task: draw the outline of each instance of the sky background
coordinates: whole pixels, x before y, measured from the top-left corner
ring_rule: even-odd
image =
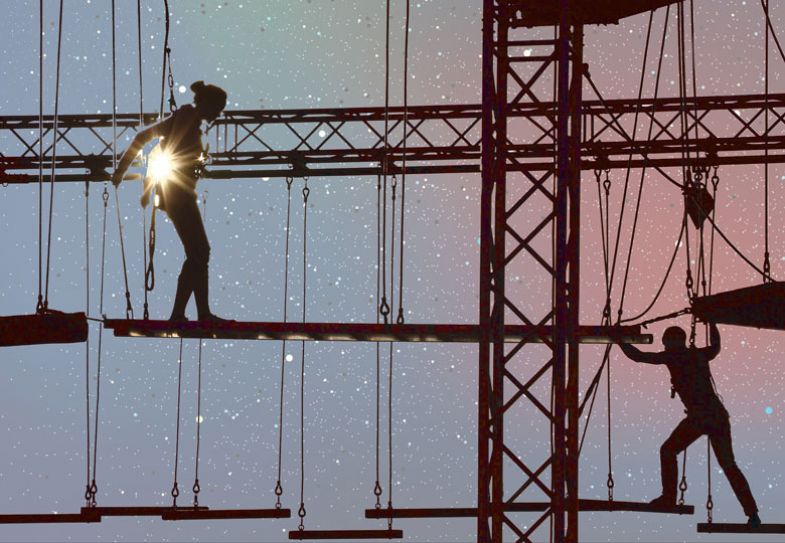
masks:
[[[187,86],[197,78],[223,86],[229,94],[229,109],[381,106],[384,102],[384,2],[365,0],[170,0],[172,65],[180,105],[192,99]],[[82,505],[85,480],[85,344],[5,348],[0,354],[5,376],[0,382],[0,512],[74,512]],[[476,498],[476,348],[468,345],[395,344],[393,404],[393,502],[400,507],[474,506]],[[374,527],[362,514],[374,502],[375,345],[321,342],[306,346],[306,527],[324,529]],[[273,506],[276,475],[280,342],[206,341],[203,348],[201,502],[214,508]],[[178,347],[176,340],[121,339],[106,333],[103,338],[98,480],[100,505],[169,505],[173,471]],[[479,261],[479,175],[408,177],[404,307],[408,322],[476,323]],[[282,180],[201,181],[198,189],[209,191],[205,222],[211,245],[211,298],[216,314],[242,321],[282,320],[286,190]],[[375,322],[376,205],[375,178],[312,178],[309,214],[308,321]],[[765,521],[780,522],[785,491],[782,460],[783,410],[782,333],[722,326],[723,350],[713,366],[714,379],[731,415],[737,461],[749,480]],[[635,365],[612,351],[612,456],[617,500],[647,501],[660,493],[658,448],[683,414],[680,402],[670,399],[666,369]],[[412,1],[409,104],[460,104],[480,102],[481,2]],[[696,74],[700,96],[763,92],[763,13],[757,1],[696,2]],[[111,21],[109,0],[65,0],[60,113],[111,113]],[[283,541],[298,520],[166,523],[158,519],[108,519],[97,525],[7,526],[0,531],[3,541]],[[0,314],[20,314],[34,310],[37,292],[37,188],[33,185],[1,187]],[[648,175],[625,306],[627,316],[647,306],[661,280],[680,229],[682,195],[659,176]],[[582,541],[739,541],[737,536],[697,535],[694,524],[706,517],[706,439],[689,448],[687,502],[697,505],[695,517],[597,513],[581,515]],[[0,62],[0,115],[35,115],[38,109],[38,1],[5,0]],[[50,306],[71,312],[85,309],[85,204],[82,184],[60,184],[55,195]],[[605,98],[632,98],[637,94],[648,14],[586,31],[586,61]],[[763,167],[721,167],[717,217],[722,229],[757,264],[763,260]],[[598,324],[604,299],[597,200],[592,172],[584,172],[582,246],[582,323]],[[283,458],[283,504],[297,511],[300,344],[287,346]],[[135,1],[117,1],[118,113],[139,111]],[[605,387],[600,392],[581,460],[581,496],[605,499],[608,453]],[[195,443],[197,341],[184,345],[180,503],[190,503]],[[143,0],[144,110],[158,109],[163,31],[163,2]],[[141,314],[143,246],[138,184],[128,182],[119,189],[131,288],[137,315]],[[158,231],[157,284],[149,305],[152,318],[167,318],[183,251],[170,223],[160,222]],[[124,316],[124,293],[114,202],[110,199],[104,312],[114,318]],[[473,520],[396,521],[410,541],[469,541],[475,536]],[[507,419],[507,437],[534,460],[544,458],[547,431],[532,408]],[[770,167],[770,238],[773,276],[782,279],[784,259],[782,167]],[[717,244],[714,290],[726,290],[756,283],[759,279],[723,243]],[[294,188],[289,316],[300,316],[302,210],[297,179]],[[98,315],[101,187],[95,183],[90,190],[91,315]],[[45,113],[53,111],[58,2],[45,0]],[[404,1],[393,0],[391,103],[401,104]],[[521,259],[507,279],[511,291],[537,306],[542,284],[532,260]],[[715,519],[741,523],[743,515],[715,461],[713,467]],[[686,306],[682,250],[653,316]],[[659,95],[677,96],[675,22],[672,14]],[[611,224],[619,214],[624,171],[612,171]],[[602,349],[581,347],[584,382],[595,373]],[[528,372],[544,360],[543,349],[531,346],[515,362]],[[98,327],[90,325],[91,391],[95,391]],[[782,60],[772,50],[771,91],[782,92]],[[386,493],[386,421],[382,420],[382,475]],[[655,58],[649,57],[645,96],[652,96]],[[772,5],[775,28],[785,19],[785,6]],[[382,401],[386,401],[387,357],[382,363]],[[664,12],[656,15],[653,35],[660,36]],[[628,193],[636,194],[639,172],[633,172]],[[629,241],[630,222],[622,226],[622,248]],[[669,322],[650,327],[656,339]],[[0,151],[11,152],[14,144],[5,139]]]

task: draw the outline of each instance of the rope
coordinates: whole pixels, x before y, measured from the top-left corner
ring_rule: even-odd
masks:
[[[44,300],[41,309],[45,312],[48,308],[48,301],[50,277],[51,259],[51,246],[53,215],[55,175],[56,167],[56,151],[58,136],[59,106],[60,77],[63,19],[63,10],[64,0],[60,0],[59,9],[56,72],[55,95],[53,126],[53,136],[50,184],[49,218],[48,225],[47,250],[47,258]]]
[[[384,324],[388,324],[388,319],[390,312],[390,308],[387,301],[386,290],[386,249],[387,245],[386,241],[387,213],[387,178],[389,166],[389,95],[390,79],[389,75],[390,69],[389,57],[390,49],[390,0],[386,0],[385,52],[385,95],[384,118],[384,136],[383,140],[384,150],[384,161],[382,166],[384,186],[383,191],[382,222],[382,277],[381,281],[382,287],[382,296],[379,311],[384,319]]]
[[[678,505],[684,505],[685,501],[685,494],[688,488],[687,480],[686,475],[687,448],[685,448],[683,453],[682,466],[682,477],[678,487],[680,494],[678,501]]]
[[[286,339],[282,343],[281,358],[279,411],[278,430],[277,480],[274,492],[276,496],[276,509],[280,509],[282,506],[280,499],[283,493],[281,481],[282,463],[283,412],[284,408],[284,388],[286,345]],[[290,250],[291,200],[291,191],[293,180],[290,176],[286,178],[287,192],[287,207],[285,245],[285,267],[284,286],[283,309],[283,323],[288,322],[288,285]]]
[[[199,473],[200,447],[200,433],[202,421],[201,412],[202,378],[202,340],[199,338],[198,355],[198,374],[197,397],[197,415],[196,424],[197,428],[196,439],[195,468],[195,479],[192,488],[193,496],[193,507],[197,509],[199,505],[198,496],[200,492]]]
[[[304,531],[304,521],[306,514],[304,499],[305,470],[304,453],[304,394],[305,364],[305,340],[301,341],[301,368],[300,411],[301,415],[300,426],[300,456],[301,470],[300,493],[300,505],[298,511],[299,522],[298,529]],[[308,184],[308,178],[305,178],[304,186],[302,190],[303,200],[303,283],[302,312],[302,322],[306,323],[307,281],[307,234],[308,198],[310,191]]]
[[[397,324],[404,324],[403,293],[404,258],[405,208],[406,174],[406,162],[408,131],[408,68],[409,46],[410,18],[410,0],[406,0],[405,30],[404,45],[404,70],[403,77],[404,81],[403,90],[404,97],[403,114],[402,166],[401,179],[401,223],[400,246],[399,250],[400,254],[399,285],[399,305],[397,318],[396,320]]]
[[[137,0],[137,25],[138,65],[139,87],[139,129],[141,130],[144,124],[143,74],[142,65],[143,54],[142,49],[141,0]],[[143,249],[143,268],[145,275],[147,268],[147,239],[146,210],[142,208],[141,213],[142,217]],[[144,302],[143,309],[143,318],[148,321],[149,317],[148,292],[146,286],[146,274],[144,278],[143,289]]]
[[[376,346],[376,414],[375,437],[375,481],[373,492],[376,499],[375,508],[381,509],[380,497],[382,494],[382,489],[380,483],[380,374],[380,345],[377,341]],[[377,249],[376,253],[377,257],[376,270],[376,297],[374,300],[374,307],[376,315],[376,324],[380,324],[380,318],[381,312],[377,310],[376,301],[380,299],[381,281],[380,277],[383,257],[381,250],[381,175],[377,175]]]
[[[711,455],[710,439],[707,435],[707,499],[706,503],[707,517],[707,522],[712,524],[713,518],[713,509],[714,505],[712,495],[712,484],[711,461],[712,456]]]
[[[768,0],[760,0],[760,2],[764,12],[767,27],[771,33],[771,37],[773,38],[776,45],[781,58],[785,61],[785,54],[777,36],[775,29],[772,24],[769,14],[768,5]]]
[[[104,327],[103,322],[99,330],[98,343],[97,372],[94,430],[93,435],[92,478],[89,490],[90,495],[88,500],[91,507],[95,507],[97,503],[96,499],[97,489],[96,479],[97,471],[98,443],[98,437],[100,406],[100,392],[102,361],[102,342]],[[101,262],[101,269],[99,303],[99,313],[104,316],[105,255],[106,251],[107,223],[107,213],[109,196],[106,181],[102,193],[103,208]],[[85,496],[87,499],[87,492]]]
[[[164,97],[165,85],[167,82],[167,68],[168,70],[169,102],[170,113],[176,109],[176,104],[173,90],[174,82],[171,67],[171,50],[169,46],[170,24],[170,17],[169,4],[168,0],[164,0],[165,14],[165,35],[163,53],[162,78],[161,81],[161,95],[159,112],[159,117],[163,118]]]
[[[85,411],[86,415],[86,483],[84,497],[86,501],[86,505],[89,506],[91,497],[90,486],[90,454],[91,444],[90,421],[90,388],[89,384],[90,374],[90,353],[89,342],[87,340],[85,354],[85,375],[86,407]],[[85,181],[85,256],[86,306],[85,315],[89,314],[90,310],[90,255],[89,224],[89,181]]]
[[[182,382],[183,340],[181,337],[179,344],[178,367],[177,402],[176,417],[176,438],[175,455],[174,470],[173,485],[170,494],[173,498],[172,507],[177,508],[177,499],[180,493],[179,489],[178,480],[179,455],[180,433],[180,415]]]
[[[769,150],[768,146],[769,142],[769,41],[769,25],[766,23],[765,36],[765,64],[764,91],[765,95],[764,118],[765,126],[764,149],[764,258],[763,267],[764,275],[763,282],[771,282],[771,271],[769,247]],[[768,3],[764,2],[764,11],[768,19]]]
[[[38,124],[39,128],[38,139],[38,144],[39,148],[38,155],[39,162],[38,173],[38,294],[36,312],[41,313],[43,309],[42,279],[43,275],[42,257],[43,223],[43,116],[43,59],[44,55],[43,46],[44,22],[43,21],[43,0],[39,0],[39,113]]]

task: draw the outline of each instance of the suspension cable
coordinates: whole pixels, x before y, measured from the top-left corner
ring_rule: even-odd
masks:
[[[713,510],[714,506],[712,494],[712,472],[711,467],[712,459],[710,442],[710,439],[707,435],[707,499],[706,503],[707,517],[707,522],[712,524],[713,518]]]
[[[143,70],[142,68],[143,60],[141,24],[142,19],[141,14],[141,0],[137,0],[137,44],[139,91],[139,120],[138,129],[142,130],[144,123],[143,75]],[[142,219],[143,263],[143,275],[146,274],[147,266],[147,237],[146,210],[143,206],[141,210]],[[143,294],[144,298],[143,311],[143,317],[145,320],[149,319],[149,308],[148,291],[146,287],[146,277],[143,277]],[[144,189],[144,180],[143,182],[143,191]]]
[[[274,491],[276,498],[276,509],[282,508],[281,499],[283,492],[281,481],[282,463],[283,414],[284,412],[284,384],[285,372],[286,348],[287,343],[285,338],[282,343],[280,367],[280,388],[278,430],[277,478],[276,485]],[[284,285],[283,308],[283,323],[288,322],[288,288],[290,249],[291,203],[292,199],[291,190],[294,178],[286,177],[287,193],[287,209],[285,235],[285,264]]]
[[[198,497],[200,492],[199,471],[201,432],[202,417],[201,412],[202,380],[202,340],[198,339],[198,373],[197,396],[197,412],[196,425],[197,429],[196,436],[195,469],[195,476],[194,483],[192,487],[193,497],[193,506],[195,509],[199,507]]]
[[[300,505],[298,511],[299,523],[298,527],[299,531],[303,531],[306,512],[304,501],[305,468],[304,453],[304,424],[305,420],[304,415],[304,393],[305,389],[304,385],[305,373],[305,350],[306,344],[304,340],[301,343],[300,411],[301,418],[300,423],[300,461],[301,469],[300,492]],[[306,323],[307,281],[307,236],[308,198],[310,191],[308,184],[308,179],[306,176],[302,190],[303,200],[303,261],[302,265],[303,273],[302,307],[302,322]]]
[[[764,52],[765,60],[764,93],[765,97],[764,114],[765,131],[764,144],[764,254],[764,258],[763,267],[764,275],[763,282],[771,282],[771,271],[769,247],[769,144],[769,50],[769,25],[765,24],[765,43]],[[768,2],[764,0],[764,12],[768,19]]]
[[[56,161],[56,150],[58,138],[59,104],[60,76],[63,21],[63,10],[64,0],[60,0],[59,8],[58,31],[56,65],[55,99],[54,106],[52,155],[50,181],[49,222],[48,220],[47,249],[45,291],[42,309],[44,311],[48,310],[48,302],[51,262],[51,247],[55,183]]]
[[[178,363],[177,399],[176,418],[175,460],[174,465],[173,485],[170,494],[173,500],[172,505],[173,509],[177,507],[177,499],[180,493],[179,489],[178,480],[179,455],[180,433],[180,415],[181,401],[182,379],[183,347],[183,339],[180,338],[179,346]]]
[[[386,0],[385,47],[385,95],[384,118],[384,136],[383,141],[384,151],[382,168],[383,184],[382,231],[382,296],[379,310],[384,319],[384,324],[388,324],[388,319],[390,312],[390,308],[388,304],[386,292],[386,252],[387,244],[386,239],[387,217],[387,178],[390,161],[389,152],[389,109],[390,65],[389,61],[390,51],[390,0]]]
[[[43,275],[42,257],[43,233],[43,138],[43,62],[44,54],[43,45],[44,23],[44,7],[43,0],[39,0],[39,93],[38,144],[38,228],[38,294],[36,312],[40,313],[43,309],[42,279]]]
[[[176,109],[176,104],[174,96],[173,87],[174,83],[171,66],[171,49],[169,46],[170,24],[170,13],[168,0],[164,0],[165,16],[165,31],[162,66],[161,93],[159,113],[159,117],[163,119],[164,107],[164,97],[165,85],[168,79],[169,93],[169,107],[171,113]],[[168,70],[168,78],[167,77],[167,68]]]
[[[375,432],[375,481],[373,492],[376,499],[375,508],[381,509],[380,497],[382,494],[382,488],[380,484],[380,361],[381,357],[380,348],[380,343],[376,341],[376,371],[375,375],[376,379]],[[382,203],[381,198],[381,175],[377,175],[377,218],[376,277],[376,296],[374,300],[374,308],[376,316],[376,324],[380,324],[380,320],[381,313],[378,309],[381,289],[381,271],[383,256],[381,250],[381,207]]]
[[[770,31],[771,35],[776,45],[781,58],[785,62],[785,54],[777,36],[775,29],[772,24],[769,13],[768,6],[768,0],[760,0],[761,5],[764,11],[766,22],[767,27]]]
[[[91,498],[90,487],[90,452],[91,448],[90,417],[90,344],[87,340],[85,352],[85,395],[86,405],[85,409],[86,419],[86,483],[84,496],[88,507]],[[90,315],[90,248],[89,225],[89,181],[85,181],[85,281],[86,285],[85,306],[85,314]]]
[[[95,414],[93,438],[92,471],[92,478],[89,490],[90,495],[89,500],[91,508],[96,506],[97,485],[96,481],[97,475],[98,439],[99,420],[100,410],[100,402],[102,359],[102,341],[104,329],[104,325],[102,321],[99,330],[98,342],[97,365],[97,374],[95,408]],[[104,312],[104,307],[106,248],[107,226],[107,215],[109,195],[105,181],[102,194],[103,210],[100,279],[99,304],[99,314],[103,316]]]
[[[410,14],[410,0],[406,0],[405,29],[404,45],[403,98],[403,128],[402,151],[401,194],[401,224],[399,256],[399,303],[397,319],[396,320],[397,324],[404,324],[405,320],[403,305],[404,261],[405,231],[405,203],[406,181],[406,161],[408,137],[408,72],[409,50]]]

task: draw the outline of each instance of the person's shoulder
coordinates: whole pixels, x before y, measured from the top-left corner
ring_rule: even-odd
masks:
[[[186,104],[177,109],[174,115],[178,120],[187,121],[198,121],[198,115],[194,106],[190,104]]]

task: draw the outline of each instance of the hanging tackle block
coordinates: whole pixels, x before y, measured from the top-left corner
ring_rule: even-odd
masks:
[[[87,341],[88,329],[85,313],[63,313],[51,311],[45,313],[28,315],[6,316],[0,317],[0,346],[15,346],[60,343],[75,343]]]
[[[699,523],[697,530],[700,533],[724,533],[737,534],[741,533],[760,534],[785,534],[785,524],[772,524],[764,523],[757,527],[752,527],[745,523]]]
[[[772,282],[696,298],[693,303],[692,312],[700,320],[740,326],[778,330],[785,330],[785,282]]]
[[[402,530],[394,529],[383,529],[379,530],[366,529],[362,530],[295,530],[289,531],[289,540],[335,540],[358,539],[403,539],[403,534]]]
[[[81,513],[70,513],[60,514],[56,513],[46,514],[0,514],[0,524],[38,524],[61,523],[100,523],[101,517],[95,513],[82,511]]]
[[[464,324],[413,324],[395,325],[351,323],[244,322],[230,321],[218,323],[191,321],[176,324],[168,321],[110,319],[105,321],[105,327],[114,331],[114,335],[120,337],[224,339],[319,341],[409,342],[439,342],[478,343],[481,337],[481,330],[478,325]],[[641,334],[639,326],[580,326],[577,332],[579,343],[608,343],[613,341],[650,344],[653,337],[649,334]],[[505,329],[505,342],[542,342],[552,337],[552,328],[547,326],[507,325]]]
[[[224,510],[210,509],[176,508],[178,509],[170,509],[162,513],[161,518],[168,521],[195,520],[219,520],[242,519],[274,519],[291,518],[291,510],[282,508],[278,509],[274,508],[270,509],[230,509]]]

